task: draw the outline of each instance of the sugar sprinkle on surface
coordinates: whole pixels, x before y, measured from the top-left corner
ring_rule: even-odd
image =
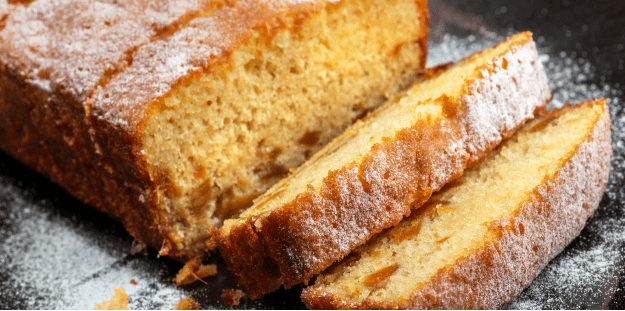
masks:
[[[596,84],[597,69],[592,62],[574,53],[556,50],[543,37],[536,37],[539,56],[550,82],[554,97],[549,107],[560,107],[566,103],[576,103],[597,98],[609,98],[613,127],[612,139],[614,144],[614,154],[612,160],[612,170],[606,193],[600,208],[588,222],[580,238],[574,241],[572,246],[567,248],[551,262],[520,296],[505,308],[513,309],[606,308],[610,300],[603,296],[610,296],[617,288],[619,280],[618,276],[624,273],[625,223],[623,217],[623,207],[619,205],[624,199],[625,194],[621,184],[625,176],[625,118],[621,109],[622,85]],[[504,37],[491,39],[475,35],[461,37],[450,34],[444,34],[440,43],[432,43],[427,65],[432,66],[451,61],[457,61],[475,52],[493,45]],[[508,29],[508,34],[516,32]],[[605,80],[599,76],[601,82]]]

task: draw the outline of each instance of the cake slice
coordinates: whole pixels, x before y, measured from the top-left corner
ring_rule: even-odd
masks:
[[[250,205],[253,199],[360,117],[409,84],[425,66],[429,14],[424,0],[323,0],[153,1],[37,0],[6,8],[0,30],[0,149],[41,172],[83,201],[121,220],[133,237],[182,262],[200,256],[208,249],[206,227],[215,226]]]
[[[246,286],[252,299],[258,298],[282,285],[288,287],[303,282],[345,256],[354,248],[385,228],[395,225],[410,212],[412,202],[417,208],[446,183],[460,176],[465,168],[475,163],[532,117],[535,110],[544,106],[551,99],[551,93],[530,33],[519,33],[494,47],[469,57],[454,65],[431,70],[428,78],[414,85],[402,95],[394,98],[341,135],[294,172],[256,200],[254,205],[236,218],[226,221],[218,234],[217,243],[221,252],[238,281]]]
[[[612,150],[610,117],[606,100],[597,100],[549,112],[527,125],[460,178],[447,185],[423,206],[395,227],[377,235],[364,245],[356,249],[346,258],[320,275],[313,285],[303,290],[302,297],[310,308],[332,309],[362,308],[457,309],[495,309],[512,300],[537,276],[541,269],[580,233],[586,221],[596,209],[604,193],[609,175]]]

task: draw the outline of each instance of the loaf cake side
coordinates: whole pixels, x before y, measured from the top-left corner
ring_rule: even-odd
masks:
[[[220,225],[222,220],[236,214],[261,192],[358,117],[413,80],[416,71],[423,67],[427,35],[427,10],[424,2],[406,1],[364,1],[350,0],[339,2],[311,1],[239,1],[209,17],[194,19],[188,27],[161,41],[141,47],[130,67],[94,95],[91,105],[94,125],[101,130],[95,134],[106,154],[113,154],[133,167],[119,167],[140,177],[142,186],[134,195],[153,216],[164,241],[153,246],[161,248],[161,253],[183,260],[196,256],[207,249],[207,227]]]
[[[542,268],[578,235],[599,204],[608,180],[612,150],[610,135],[611,124],[606,100],[598,100],[551,112],[526,126],[463,176],[435,195],[426,205],[395,227],[378,235],[356,250],[344,261],[332,267],[318,277],[314,285],[304,289],[302,297],[310,308],[356,308],[375,309],[379,308],[442,309],[495,309],[512,300],[536,277]]]
[[[136,199],[127,189],[132,182],[110,172],[100,159],[101,155],[90,136],[96,130],[88,121],[88,106],[89,98],[97,86],[106,84],[109,79],[125,69],[132,61],[133,52],[139,47],[155,40],[159,40],[184,27],[195,17],[208,16],[224,5],[224,1],[118,1],[111,3],[86,0],[66,1],[45,1],[20,2],[4,19],[0,34],[0,149],[45,175],[79,199],[128,223],[142,223],[150,221],[142,211],[129,212],[127,201]],[[130,233],[135,236],[148,235],[129,228]],[[155,236],[155,231],[147,226],[143,229]]]
[[[534,110],[545,105],[552,96],[530,33],[521,33],[492,48],[472,56],[424,81],[416,84],[402,96],[393,99],[365,119],[356,124],[310,159],[296,171],[256,200],[253,207],[243,212],[239,218],[226,221],[217,240],[220,251],[239,282],[247,287],[251,298],[258,298],[282,285],[288,287],[303,282],[343,257],[352,249],[383,229],[398,223],[404,215],[410,214],[410,205],[414,200],[418,206],[427,200],[431,193],[462,174],[464,168],[473,164],[534,115]]]
[[[169,6],[179,17],[160,21],[169,14],[148,14],[160,7],[167,8],[168,1],[102,3],[95,1],[37,1],[9,14],[2,32],[0,113],[5,120],[0,134],[9,138],[0,148],[50,177],[75,196],[120,219],[135,238],[181,261],[200,256],[208,248],[206,228],[230,217],[287,172],[361,116],[410,83],[425,65],[428,15],[425,1],[403,0],[373,1],[251,1],[187,2]],[[177,12],[191,3],[200,7],[199,13]]]

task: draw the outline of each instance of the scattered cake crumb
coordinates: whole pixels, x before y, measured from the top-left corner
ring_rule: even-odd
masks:
[[[135,239],[132,243],[131,248],[131,255],[133,255],[133,256],[142,252],[147,249],[147,245],[143,243],[136,240]]]
[[[218,235],[219,229],[212,227],[211,228],[207,228],[207,232],[211,237],[206,243],[207,246],[209,251],[212,252],[216,250],[218,245],[218,243],[216,237]],[[215,218],[212,218],[213,221],[219,221]]]
[[[94,306],[94,310],[129,310],[128,305],[128,296],[126,292],[123,288],[119,287],[114,287],[113,289],[114,293],[110,301],[105,301]]]
[[[241,298],[245,297],[245,293],[241,290],[237,289],[224,289],[222,292],[221,297],[225,303],[232,307],[235,306],[239,305],[240,301]]]
[[[138,285],[137,281],[133,278],[133,279],[130,280],[130,284],[134,285]]]
[[[217,269],[216,265],[212,264],[213,265],[200,265],[196,271],[195,270],[195,275],[201,279],[211,276],[216,275],[217,273]]]
[[[175,304],[172,310],[201,310],[201,308],[199,304],[191,298],[189,297],[185,297],[187,298],[181,298],[176,305]]]
[[[180,270],[174,279],[173,279],[177,286],[190,284],[207,277],[212,276],[217,274],[217,269],[216,265],[212,264],[208,265],[200,265],[195,259],[186,263]]]

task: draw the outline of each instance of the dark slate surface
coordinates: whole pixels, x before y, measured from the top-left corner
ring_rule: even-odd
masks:
[[[528,30],[533,32],[555,95],[553,105],[602,97],[610,99],[613,122],[614,154],[612,172],[608,188],[599,209],[578,238],[557,257],[517,299],[505,307],[513,309],[625,308],[625,277],[624,273],[625,231],[624,209],[625,203],[625,114],[623,107],[625,84],[625,2],[567,1],[457,1],[431,0],[432,17],[429,65],[457,59],[490,45],[514,32]],[[182,297],[191,296],[205,308],[227,308],[219,297],[222,289],[235,287],[234,282],[217,254],[205,260],[219,264],[219,274],[200,283],[176,288],[171,280],[182,265],[165,258],[158,259],[153,249],[132,257],[129,253],[133,240],[119,223],[77,201],[56,185],[0,152],[0,309],[91,309],[95,303],[110,299],[113,286],[122,286],[129,293],[130,309],[169,309]],[[258,301],[246,301],[239,307],[265,309],[296,309],[305,307],[299,300],[299,287],[275,292]],[[138,285],[130,284],[132,278]]]

